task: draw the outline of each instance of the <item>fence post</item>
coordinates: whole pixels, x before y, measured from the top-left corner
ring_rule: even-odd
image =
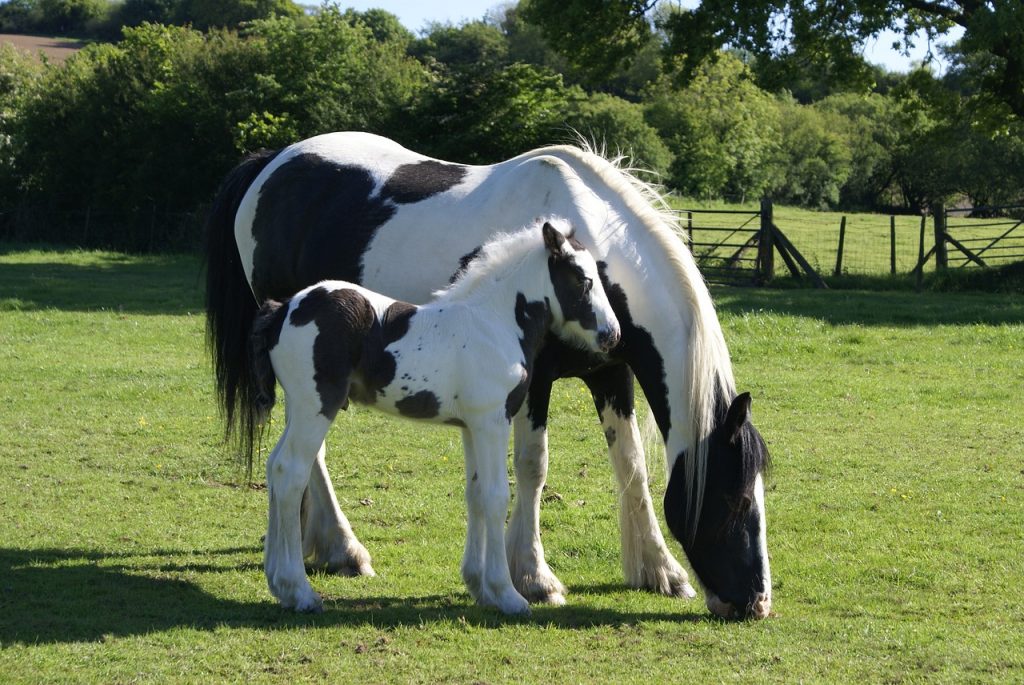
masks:
[[[934,207],[934,223],[936,266],[937,269],[945,269],[948,265],[948,256],[946,248],[946,215],[944,206],[939,204]]]
[[[843,215],[841,219],[839,234],[839,238],[836,261],[834,272],[834,276],[841,276],[845,237],[847,216]]]
[[[924,247],[926,227],[926,215],[921,215],[919,249],[916,278],[916,286],[919,291],[923,288],[924,257],[925,253]]]
[[[896,275],[896,239],[895,216],[891,214],[890,219],[890,271],[892,275]]]
[[[687,216],[686,231],[689,243],[688,246],[692,253],[693,247],[693,211],[687,211],[686,214]]]
[[[773,205],[770,198],[764,197],[760,202],[760,228],[758,240],[758,277],[764,283],[771,282],[774,272],[774,247],[772,225],[773,227]]]

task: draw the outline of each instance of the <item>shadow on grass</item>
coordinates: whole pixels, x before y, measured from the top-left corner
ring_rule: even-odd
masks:
[[[43,259],[0,263],[0,311],[29,311],[51,309],[70,311],[91,311],[106,310],[140,314],[182,314],[202,311],[202,283],[198,258],[186,255],[158,256],[126,256],[113,253],[81,253],[81,260],[69,251],[67,261],[46,261],[49,249]]]
[[[923,326],[981,324],[995,325],[1024,323],[1024,296],[1008,294],[972,293],[946,293],[901,291],[821,290],[799,289],[748,289],[716,287],[711,291],[718,311],[739,316],[748,312],[765,311],[818,319],[835,325],[856,324],[868,326]]]
[[[216,597],[181,576],[185,574],[255,571],[259,564],[235,564],[237,555],[259,554],[259,548],[196,550],[199,555],[225,557],[225,564],[179,564],[148,560],[179,556],[187,552],[151,550],[137,555],[75,550],[37,549],[0,549],[0,644],[43,644],[88,641],[147,634],[177,628],[208,630],[222,627],[280,629],[299,627],[368,626],[379,628],[421,625],[425,623],[454,623],[483,628],[522,624],[574,629],[624,625],[646,620],[686,623],[717,621],[696,603],[679,604],[682,612],[644,613],[582,607],[535,607],[531,616],[510,618],[473,604],[468,596],[434,595],[403,597],[340,598],[325,595],[325,612],[316,615],[298,614],[280,608],[267,593],[266,601],[242,602]],[[597,594],[627,591],[621,586],[601,585],[575,588],[580,594]]]

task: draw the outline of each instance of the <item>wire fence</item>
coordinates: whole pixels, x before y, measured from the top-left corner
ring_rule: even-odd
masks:
[[[810,216],[776,216],[776,222],[811,264],[822,274],[844,274],[873,275],[910,273],[917,265],[921,243],[922,216],[891,216],[867,214],[841,215],[828,214],[824,221]],[[928,250],[934,237],[925,217],[925,250]],[[925,268],[934,269],[934,262]]]
[[[61,243],[87,248],[109,249],[135,253],[178,251],[198,251],[202,245],[202,228],[206,210],[188,211],[173,211],[161,210],[154,206],[128,211],[93,210],[63,210],[34,206],[24,206],[0,212],[0,240],[28,243]]]

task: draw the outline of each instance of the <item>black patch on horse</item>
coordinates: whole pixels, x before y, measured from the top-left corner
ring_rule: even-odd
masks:
[[[375,197],[375,180],[369,170],[358,166],[339,164],[314,154],[304,153],[293,157],[276,169],[262,186],[252,228],[255,243],[252,285],[258,299],[285,298],[312,283],[330,278],[362,283],[362,257],[378,229],[393,217],[398,205],[417,202],[447,190],[461,182],[467,171],[463,166],[427,161],[399,166]]]
[[[464,166],[445,163],[433,160],[399,166],[386,183],[381,194],[381,198],[390,199],[399,204],[407,204],[419,202],[439,193],[445,192],[462,181],[468,171]]]
[[[298,327],[315,321],[318,331],[313,350],[314,378],[322,406],[321,413],[332,421],[339,409],[346,409],[349,399],[364,404],[374,404],[383,388],[393,383],[397,366],[394,356],[384,348],[407,333],[410,319],[416,312],[416,306],[396,301],[386,310],[383,322],[377,317],[371,304],[364,296],[352,289],[343,289],[330,292],[323,288],[316,288],[308,293],[291,314],[290,323]],[[430,400],[418,393],[407,401],[408,414],[399,406],[399,412],[417,418],[431,418],[436,415],[440,405],[435,396],[433,414],[430,414]]]
[[[519,340],[523,355],[522,364],[526,371],[525,377],[508,395],[506,401],[506,418],[510,421],[519,410],[528,392],[534,361],[540,348],[544,341],[546,332],[550,325],[550,310],[546,303],[537,301],[529,302],[522,293],[517,293],[515,308],[516,322],[522,331],[522,335]]]
[[[408,331],[411,319],[417,310],[416,306],[405,302],[395,301],[385,310],[382,323],[384,345],[388,345],[402,338]]]
[[[600,417],[605,407],[610,407],[620,418],[627,418],[633,414],[635,403],[633,384],[633,375],[629,367],[621,362],[617,362],[582,377],[592,395],[596,410]]]
[[[482,246],[478,246],[468,253],[459,258],[459,267],[449,280],[449,285],[453,284],[461,278],[467,271],[472,261],[478,257],[482,250]]]
[[[619,284],[611,282],[607,276],[607,263],[598,260],[597,265],[603,286],[620,325],[621,333],[621,341],[613,351],[614,356],[625,359],[643,389],[651,410],[662,433],[662,437],[666,440],[671,424],[667,385],[665,381],[664,361],[654,344],[652,336],[647,330],[633,322],[624,290]]]
[[[378,331],[376,337],[380,338],[380,325],[369,301],[353,289],[331,291],[318,287],[307,293],[292,312],[288,321],[294,326],[303,326],[315,322],[318,332],[313,348],[314,379],[321,402],[321,413],[331,421],[339,409],[347,408],[350,388],[356,370],[365,360],[366,347],[372,347],[373,330]],[[394,376],[394,363],[392,359],[390,375]]]
[[[577,321],[585,330],[597,330],[597,318],[592,306],[586,296],[592,286],[587,284],[588,279],[582,268],[568,258],[552,255],[548,260],[550,276],[554,291],[566,321]]]
[[[377,229],[394,215],[397,207],[386,196],[372,197],[375,185],[373,177],[367,169],[358,166],[340,165],[314,154],[295,155],[276,169],[262,186],[252,227],[256,244],[252,280],[253,289],[259,299],[288,297],[309,284],[330,278],[362,282],[362,257]]]
[[[421,419],[430,419],[438,416],[440,409],[440,402],[437,396],[432,392],[428,390],[421,390],[421,391],[405,397],[397,401],[394,405],[400,414],[408,418]]]

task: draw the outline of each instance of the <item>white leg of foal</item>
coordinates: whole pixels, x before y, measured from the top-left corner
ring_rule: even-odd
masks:
[[[529,612],[529,603],[515,588],[510,576],[504,541],[504,530],[510,496],[506,457],[509,433],[509,425],[500,417],[489,424],[473,430],[473,447],[475,470],[470,479],[468,490],[474,493],[477,506],[470,514],[471,518],[482,516],[484,531],[484,569],[478,600],[481,604],[495,607],[505,614],[524,614]],[[470,526],[479,525],[471,520]]]
[[[369,553],[356,537],[347,519],[340,508],[325,464],[325,444],[321,443],[312,468],[309,482],[303,502],[303,524],[302,531],[303,555],[310,567],[321,568],[330,573],[349,576],[363,575],[374,576]]]
[[[668,550],[655,513],[649,489],[648,475],[640,433],[634,412],[623,418],[610,406],[605,406],[601,412],[602,425],[609,447],[609,453],[619,490],[619,512],[623,571],[627,586],[650,589],[666,595],[691,598],[696,594],[689,582],[687,573]]]
[[[303,562],[300,523],[300,508],[303,492],[309,479],[311,466],[315,460],[317,447],[326,433],[327,421],[320,416],[323,430],[311,440],[310,433],[317,431],[318,426],[289,424],[267,462],[267,481],[269,501],[268,528],[265,540],[265,571],[269,589],[284,607],[302,611],[322,611],[322,600],[309,584]]]
[[[545,602],[557,605],[565,604],[566,588],[547,565],[541,540],[539,522],[541,499],[548,466],[547,432],[545,427],[534,429],[525,404],[514,419],[514,467],[516,478],[516,496],[506,532],[505,545],[512,581],[517,590],[531,602]]]
[[[482,586],[484,570],[485,532],[483,509],[483,496],[476,468],[476,458],[472,433],[465,427],[462,431],[466,476],[467,534],[462,562],[461,573],[468,590],[475,600],[482,602]]]

